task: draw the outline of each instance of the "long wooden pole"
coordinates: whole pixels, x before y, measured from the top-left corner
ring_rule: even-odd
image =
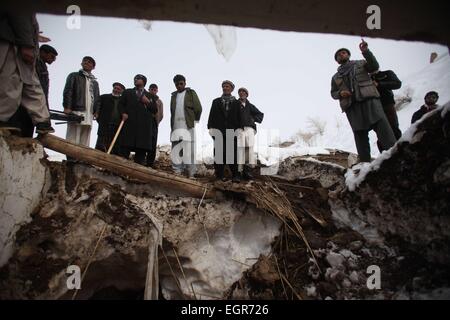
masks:
[[[121,120],[120,124],[114,137],[111,143],[107,152],[107,154],[110,154],[114,146],[119,135],[124,124],[124,120]]]
[[[70,157],[104,168],[120,175],[124,175],[165,189],[170,193],[174,192],[198,198],[210,198],[214,197],[215,192],[213,187],[190,179],[159,171],[140,165],[118,156],[108,154],[101,151],[73,143],[61,138],[55,136],[50,133],[45,135],[39,135],[38,138],[45,147],[58,152],[65,154]]]

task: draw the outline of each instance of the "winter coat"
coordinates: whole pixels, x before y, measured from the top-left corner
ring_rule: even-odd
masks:
[[[154,115],[157,125],[162,121],[164,115],[163,108],[163,103],[161,99],[157,96],[154,96],[154,98],[156,102],[157,109],[157,113]]]
[[[431,108],[433,109],[429,109],[424,105],[422,105],[420,109],[414,113],[411,120],[411,124],[412,124],[419,120],[427,113],[435,109],[437,107]]]
[[[379,69],[379,65],[376,59],[370,50],[368,50],[362,54],[366,60],[361,60],[353,61],[354,65],[353,70],[346,76],[341,76],[338,71],[332,78],[331,85],[331,95],[333,99],[340,101],[340,106],[343,112],[350,108],[354,101],[359,102],[373,98],[379,98],[380,96],[369,74]],[[349,91],[353,94],[352,96],[346,98],[342,98],[339,93],[344,90]]]
[[[259,123],[263,122],[264,114],[257,109],[253,104],[248,101],[250,100],[246,100],[246,103],[245,108],[243,105],[240,100],[238,100],[238,104],[240,111],[240,128],[248,127],[252,127],[256,132],[256,124],[255,122]]]
[[[108,134],[108,129],[111,124],[118,125],[121,120],[121,114],[119,110],[119,106],[118,105],[120,100],[120,96],[114,96],[111,94],[104,94],[100,96],[99,102],[100,101],[97,112],[98,114],[97,120],[99,125],[97,135],[104,135]]]
[[[185,98],[184,103],[184,109],[187,128],[190,129],[194,127],[196,121],[199,121],[201,116],[202,111],[202,107],[199,99],[195,91],[190,88],[186,88]],[[170,105],[171,109],[171,129],[173,132],[173,129],[175,118],[176,103],[177,91],[174,91],[171,96],[171,101]]]
[[[230,102],[228,113],[226,110],[221,97],[220,97],[213,100],[209,115],[207,127],[209,129],[215,129],[219,130],[224,134],[226,131],[226,129],[231,129],[235,130],[240,128],[240,103],[236,100]]]
[[[377,89],[380,94],[380,99],[383,106],[391,105],[395,105],[394,95],[392,90],[401,89],[402,82],[398,78],[394,72],[390,70],[381,71],[373,75],[372,78],[374,80],[378,83]]]
[[[133,150],[140,149],[148,151],[152,151],[152,145],[154,137],[154,115],[157,111],[157,107],[148,92],[144,90],[143,94],[152,101],[148,106],[141,102],[141,95],[139,98],[136,93],[136,88],[131,89],[127,89],[123,92],[119,102],[119,108],[120,114],[127,114],[128,118],[125,122],[120,135],[120,140],[121,146]]]
[[[86,98],[86,80],[81,70],[80,71],[71,73],[68,75],[63,93],[63,107],[72,109],[74,111],[86,111],[86,104],[85,106]],[[98,106],[100,102],[99,95],[99,86],[97,80],[93,80],[94,91],[93,112],[95,114],[98,110]]]

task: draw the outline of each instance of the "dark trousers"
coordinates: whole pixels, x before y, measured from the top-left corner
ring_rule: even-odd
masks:
[[[378,142],[380,143],[381,151],[387,150],[393,146],[396,142],[394,134],[390,126],[388,121],[384,118],[383,118],[377,122],[368,130],[363,130],[353,131],[357,150],[360,162],[370,162],[371,158],[369,138],[369,131],[373,130],[377,133]]]
[[[223,145],[219,145],[219,140],[214,139],[214,157],[215,161],[214,165],[216,177],[220,179],[224,177],[225,166],[228,165],[233,177],[238,176],[237,153],[237,141],[236,137],[234,137],[232,146],[234,153],[233,163],[226,163],[227,155],[227,139],[225,136],[223,140]],[[218,156],[216,160],[216,150],[220,150],[218,149],[221,148],[223,153],[222,154],[222,159]],[[216,163],[217,160],[220,163]]]
[[[397,141],[402,135],[402,133],[399,127],[399,125],[397,113],[395,109],[395,105],[393,104],[385,104],[387,105],[383,105],[383,109],[389,123],[396,139]],[[384,151],[383,150],[381,143],[377,140],[377,145],[380,152]]]
[[[146,159],[146,164],[147,166],[152,167],[154,164],[156,156],[157,146],[158,128],[158,124],[155,119],[153,125],[153,129],[152,144],[152,148],[150,152],[147,152]]]
[[[7,124],[18,128],[22,130],[20,136],[32,138],[33,136],[34,130],[34,126],[30,117],[27,111],[23,106],[19,106],[17,110],[13,115],[7,122]]]
[[[109,124],[107,129],[105,133],[98,136],[96,144],[95,149],[100,150],[104,152],[107,152],[118,128],[118,125],[114,124]],[[118,138],[111,151],[111,154],[120,155],[120,143]]]

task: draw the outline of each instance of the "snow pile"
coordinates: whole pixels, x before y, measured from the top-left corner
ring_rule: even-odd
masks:
[[[280,164],[281,162],[290,157],[304,156],[309,155],[316,155],[321,154],[328,155],[330,152],[324,148],[320,147],[310,147],[302,146],[299,142],[285,148],[268,144],[262,139],[257,138],[254,150],[257,158],[262,165],[267,167]],[[213,156],[214,145],[212,141],[208,141],[203,143],[202,147],[197,149],[197,158],[200,163],[213,164],[214,159]]]
[[[280,222],[270,216],[261,214],[253,209],[240,216],[231,227],[211,232],[207,237],[205,233],[189,242],[184,242],[178,249],[180,256],[189,257],[191,262],[182,267],[192,271],[187,274],[187,282],[180,278],[181,287],[185,294],[192,295],[192,290],[188,283],[192,284],[198,298],[222,297],[223,292],[242,277],[242,273],[255,263],[260,254],[267,255],[271,252],[271,243],[279,233]],[[162,281],[163,292],[166,297],[171,297],[171,291],[167,286],[167,281]]]
[[[403,132],[410,126],[412,114],[420,108],[424,103],[424,97],[427,92],[432,91],[438,92],[439,96],[438,104],[443,104],[450,100],[450,57],[448,52],[440,54],[434,63],[428,65],[421,70],[410,75],[402,80],[402,88],[394,92],[396,99],[407,95],[408,93],[411,98],[411,102],[404,105],[404,106],[398,113],[400,128]]]
[[[392,148],[388,150],[383,152],[379,157],[370,163],[360,163],[356,165],[347,171],[345,175],[346,183],[349,191],[354,191],[366,177],[368,173],[374,171],[378,170],[384,161],[391,158],[391,157],[398,149],[398,145],[404,142],[412,144],[419,142],[423,134],[416,134],[418,126],[426,119],[439,112],[443,118],[450,108],[450,102],[447,102],[446,104],[427,114],[421,119],[412,125],[404,132],[402,136],[398,141]]]

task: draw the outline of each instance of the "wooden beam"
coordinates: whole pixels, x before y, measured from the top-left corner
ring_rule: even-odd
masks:
[[[159,171],[140,165],[118,156],[108,154],[98,150],[76,144],[50,134],[38,135],[38,140],[47,148],[64,154],[73,158],[108,170],[119,175],[130,177],[146,183],[151,183],[160,187],[194,197],[199,198],[212,198],[215,194],[215,190],[211,185],[203,184],[193,180],[175,175]]]

